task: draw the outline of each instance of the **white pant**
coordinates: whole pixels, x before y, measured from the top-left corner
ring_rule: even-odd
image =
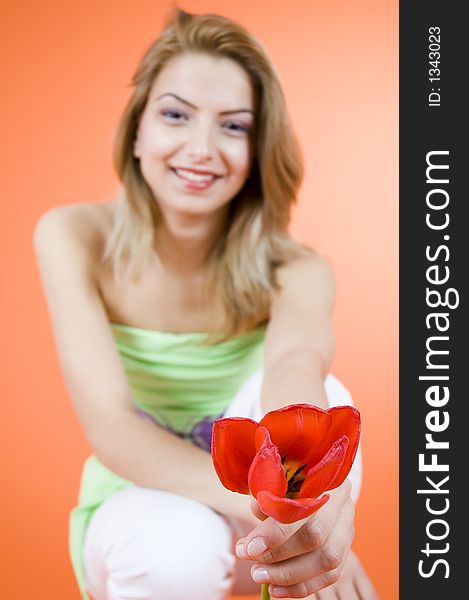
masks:
[[[96,511],[87,530],[84,548],[85,575],[89,592],[95,600],[184,600],[222,600],[232,592],[255,594],[260,588],[249,577],[250,561],[237,561],[233,551],[236,540],[248,533],[250,528],[247,523],[223,517],[199,502],[165,491],[132,486],[117,493],[104,502]],[[263,373],[261,368],[246,381],[226,411],[224,416],[244,416],[259,420],[262,416],[259,398]],[[337,379],[329,375],[324,384],[330,406],[352,404],[350,393]],[[352,483],[352,497],[356,502],[361,481],[361,459],[358,454],[349,477]]]

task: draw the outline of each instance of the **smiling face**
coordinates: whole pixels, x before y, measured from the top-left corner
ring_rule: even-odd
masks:
[[[242,67],[230,59],[203,54],[187,53],[171,59],[156,78],[140,120],[134,147],[134,156],[139,159],[142,174],[157,200],[163,213],[174,212],[195,215],[211,213],[223,210],[243,186],[249,174],[251,163],[251,141],[254,124],[254,94],[249,77]]]

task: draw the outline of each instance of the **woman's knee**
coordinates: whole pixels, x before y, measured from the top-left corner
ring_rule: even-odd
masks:
[[[161,600],[175,600],[187,596],[189,589],[192,600],[218,600],[224,598],[231,586],[235,560],[231,551],[232,541],[231,531],[224,519],[207,507],[195,501],[167,492],[134,487],[121,491],[110,499],[99,509],[90,525],[85,546],[85,567],[91,592],[96,600],[128,598],[157,598]]]

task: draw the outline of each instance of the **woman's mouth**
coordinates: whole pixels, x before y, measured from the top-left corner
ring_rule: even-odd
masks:
[[[182,180],[187,188],[192,189],[202,190],[207,188],[215,181],[220,177],[219,175],[207,172],[200,172],[178,168],[170,168],[180,180]]]

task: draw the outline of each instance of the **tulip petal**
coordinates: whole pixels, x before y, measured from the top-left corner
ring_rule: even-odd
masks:
[[[306,518],[316,511],[328,501],[329,497],[327,494],[318,499],[314,498],[291,499],[279,497],[268,491],[260,491],[257,496],[257,501],[263,513],[272,517],[279,522],[286,524],[291,523]]]
[[[253,460],[249,470],[248,479],[249,488],[252,495],[256,498],[259,491],[269,491],[276,495],[285,495],[287,490],[287,481],[282,466],[281,457],[277,447],[272,442],[268,430],[263,427],[259,427],[256,433],[256,448],[260,441],[262,442]]]
[[[260,450],[262,446],[268,443],[272,444],[271,437],[269,431],[264,427],[259,425],[256,431],[255,436],[255,444],[256,452]]]
[[[256,454],[255,443],[255,435],[258,423],[250,419],[233,417],[216,420],[213,427],[212,444],[212,458],[215,469],[220,480],[224,487],[230,490],[244,494],[249,494],[248,475],[251,464]]]
[[[327,452],[333,443],[344,435],[348,438],[349,442],[343,464],[332,483],[330,489],[337,487],[345,480],[352,466],[358,447],[360,436],[361,427],[359,411],[353,407],[349,406],[340,406],[329,409],[328,412],[331,418],[331,424],[320,443],[312,449],[305,462],[309,465],[313,465],[320,461]]]
[[[336,478],[343,464],[349,442],[347,436],[343,436],[333,443],[328,451],[321,460],[306,473],[305,480],[300,490],[299,495],[300,498],[316,498],[326,491],[337,487],[332,485]]]
[[[279,449],[282,455],[287,454],[289,458],[293,460],[297,459],[301,460],[315,451],[316,447],[319,445],[331,426],[332,419],[328,411],[312,405],[304,404],[294,404],[268,413],[264,416],[259,425],[265,427],[269,430],[272,441]]]

